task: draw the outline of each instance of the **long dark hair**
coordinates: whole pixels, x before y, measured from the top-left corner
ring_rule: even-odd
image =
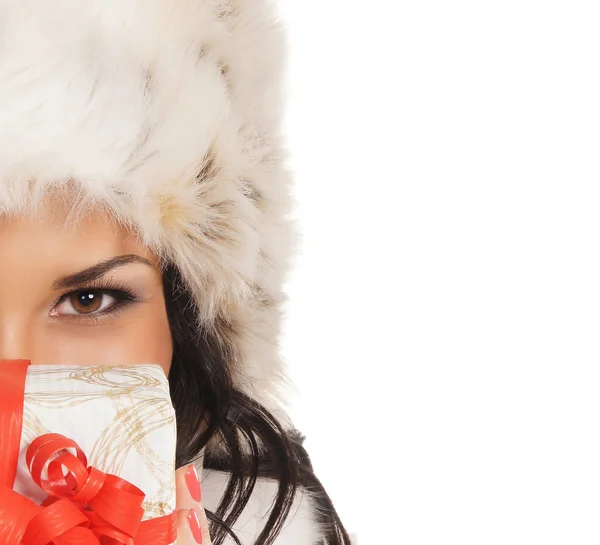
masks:
[[[176,464],[180,467],[194,461],[204,447],[204,468],[230,472],[228,484],[216,511],[207,513],[210,523],[210,532],[214,545],[220,545],[228,534],[239,544],[232,527],[249,500],[258,477],[274,479],[278,484],[278,492],[263,530],[254,545],[271,545],[281,530],[300,486],[308,491],[314,504],[323,538],[321,543],[328,545],[350,545],[350,539],[328,495],[315,474],[308,454],[303,446],[304,437],[297,431],[287,432],[267,409],[234,387],[230,372],[224,362],[228,360],[225,346],[210,331],[202,331],[198,335],[196,308],[177,268],[171,264],[163,265],[163,285],[174,350],[169,379],[171,394],[176,413],[178,430]],[[211,448],[217,440],[220,448]]]

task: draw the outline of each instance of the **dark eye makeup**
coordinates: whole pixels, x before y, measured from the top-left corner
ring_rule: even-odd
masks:
[[[96,297],[103,297],[107,295],[116,300],[103,310],[86,313],[69,314],[58,316],[62,319],[71,319],[87,321],[92,321],[96,323],[100,320],[113,316],[117,316],[124,308],[138,301],[139,297],[135,295],[127,285],[122,282],[112,279],[100,279],[81,286],[62,295],[54,304],[52,308],[55,308],[73,296],[79,296],[87,294],[92,294]]]

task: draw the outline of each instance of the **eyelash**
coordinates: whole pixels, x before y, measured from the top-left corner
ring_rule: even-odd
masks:
[[[115,316],[119,314],[121,310],[130,304],[138,301],[138,297],[124,284],[115,280],[107,279],[100,281],[94,281],[89,284],[76,289],[62,295],[53,306],[53,309],[62,303],[70,297],[74,295],[92,291],[113,297],[116,301],[106,309],[87,314],[83,314],[69,315],[69,318],[86,321],[93,321],[96,323],[101,319],[111,316]]]

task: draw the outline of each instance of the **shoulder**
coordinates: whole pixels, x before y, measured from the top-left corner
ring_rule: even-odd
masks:
[[[319,537],[320,533],[317,521],[317,510],[308,493],[304,489],[300,488],[280,534],[275,540],[274,545],[316,545],[320,542]],[[277,483],[269,479],[258,478],[255,487],[249,502],[235,524],[233,528],[243,545],[252,545],[262,529],[267,519],[273,501],[277,492]],[[204,470],[202,477],[202,502],[204,507],[211,511],[215,511],[225,490],[229,476],[227,472],[211,470]],[[233,540],[226,539],[223,545],[233,545]]]

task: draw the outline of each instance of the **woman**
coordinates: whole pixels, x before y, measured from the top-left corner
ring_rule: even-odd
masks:
[[[267,544],[349,544],[348,535],[312,469],[300,435],[285,414],[278,392],[284,376],[277,344],[284,295],[281,288],[288,259],[294,254],[295,229],[288,219],[290,179],[280,135],[285,39],[273,8],[266,0],[153,0],[43,1],[5,0],[0,7],[0,359],[25,358],[35,363],[160,363],[168,375],[178,423],[177,482],[180,542]],[[203,470],[201,494],[193,464]],[[203,506],[210,524],[203,525]]]

